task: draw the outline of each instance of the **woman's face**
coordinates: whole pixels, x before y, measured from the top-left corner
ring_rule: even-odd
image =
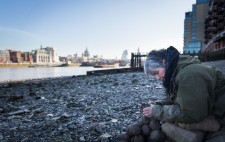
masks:
[[[165,75],[165,68],[161,67],[163,68],[157,68],[153,69],[149,72],[152,72],[150,74],[156,77],[157,80],[163,80]]]

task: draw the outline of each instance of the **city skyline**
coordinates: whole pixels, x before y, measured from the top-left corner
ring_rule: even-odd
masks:
[[[189,0],[179,1],[171,0],[170,2],[163,0],[159,2],[155,1],[152,2],[144,0],[126,0],[122,1],[116,0],[106,0],[108,1],[98,0],[94,1],[88,0],[78,0],[74,1],[70,0],[16,0],[0,0],[0,16],[1,20],[0,27],[0,50],[11,49],[25,51],[29,51],[40,48],[41,44],[44,47],[52,47],[58,50],[60,56],[65,56],[75,54],[81,55],[87,47],[91,55],[101,55],[105,58],[121,58],[122,50],[128,50],[128,52],[136,52],[139,47],[140,52],[148,52],[153,49],[167,48],[171,45],[175,47],[181,52],[183,51],[183,31],[185,12],[192,10],[192,4],[195,4],[195,0]]]

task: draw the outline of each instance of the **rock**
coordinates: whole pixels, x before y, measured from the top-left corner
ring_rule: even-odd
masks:
[[[177,126],[177,125],[170,123],[167,122],[167,123],[162,124],[162,130],[166,135],[169,139],[175,142],[202,142],[202,141],[204,137],[204,133],[200,131],[193,131],[187,130]]]
[[[40,96],[36,96],[35,99],[38,100],[42,98]]]
[[[209,116],[207,117],[200,122],[198,123],[189,124],[179,123],[177,125],[182,128],[189,130],[199,130],[207,132],[215,132],[219,130],[221,126],[219,122],[213,117],[215,116]]]
[[[44,123],[45,127],[50,128],[54,128],[58,127],[57,122],[52,120],[47,120],[49,121],[46,121],[45,125]]]
[[[115,123],[119,121],[117,119],[113,119],[112,118],[111,122]]]
[[[41,97],[42,100],[46,100],[46,98],[42,96]]]
[[[81,142],[85,142],[85,139],[82,135],[80,138],[79,136],[79,141]]]
[[[130,136],[134,136],[142,134],[141,133],[141,129],[138,124],[133,124],[129,125],[127,129],[127,134]]]
[[[4,138],[2,134],[0,134],[0,140],[2,140]]]
[[[103,134],[99,137],[102,138],[111,138],[113,136],[107,133],[104,134]]]
[[[162,89],[164,87],[160,85],[159,86],[155,86],[155,89]]]
[[[144,116],[140,118],[136,123],[140,126],[145,125],[149,125],[149,124],[151,120],[150,118],[146,117],[144,117]]]
[[[100,138],[101,142],[110,142],[111,140],[109,139],[113,136],[111,135],[110,135],[107,133],[106,133],[100,136]]]
[[[77,107],[81,107],[83,106],[79,103],[69,103],[65,106],[67,106],[67,108]]]
[[[167,138],[164,142],[173,142],[169,140]]]
[[[145,142],[144,137],[141,135],[136,135],[138,136],[133,136],[130,141],[131,142]]]
[[[100,142],[109,142],[112,141],[107,138],[102,138],[101,137]]]
[[[113,83],[113,86],[118,86],[119,84],[120,83],[117,82]]]
[[[153,142],[164,142],[166,138],[166,136],[162,131],[158,130],[153,130],[155,131],[151,131],[149,138],[150,141]]]
[[[54,115],[50,113],[51,114],[47,114],[48,117],[53,117]]]
[[[161,129],[161,126],[160,121],[159,121],[155,119],[153,119],[152,121],[151,119],[150,126],[150,127],[152,131]]]
[[[116,139],[118,141],[129,142],[130,140],[130,136],[126,133],[122,133],[118,135],[117,134]]]
[[[150,133],[150,129],[149,125],[144,125],[141,127],[142,133],[142,134],[148,136]]]
[[[8,98],[9,103],[10,101],[14,101],[23,100],[24,98],[24,96],[10,96],[9,100]]]
[[[29,95],[32,96],[37,96],[36,92],[31,89],[30,88]]]
[[[98,123],[95,128],[95,131],[101,133],[105,132],[106,125],[103,123]]]
[[[138,83],[138,79],[134,79],[131,81],[133,84],[137,84]]]

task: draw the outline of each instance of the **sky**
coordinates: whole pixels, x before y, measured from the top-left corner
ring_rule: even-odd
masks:
[[[43,47],[52,47],[56,49],[60,56],[64,56],[76,54],[80,56],[85,50],[87,48],[91,55],[99,55],[109,59],[120,59],[123,51],[128,50],[129,55],[139,49],[141,53],[145,53],[155,49],[168,48],[166,47],[172,46],[176,47],[180,52],[183,52],[183,36],[185,12],[192,11],[192,5],[196,3],[196,0],[110,0],[0,0],[0,50],[11,49],[25,52],[34,50]]]

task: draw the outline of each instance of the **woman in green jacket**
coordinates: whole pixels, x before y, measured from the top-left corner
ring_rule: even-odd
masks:
[[[146,74],[155,76],[158,80],[162,80],[167,93],[171,102],[165,104],[159,101],[152,102],[149,107],[143,109],[144,116],[156,118],[162,122],[168,122],[180,124],[186,124],[184,125],[179,125],[186,128],[190,127],[202,122],[209,117],[213,117],[221,126],[219,130],[219,127],[214,130],[205,130],[207,131],[218,131],[211,134],[209,139],[213,141],[225,141],[225,75],[220,71],[208,66],[202,65],[199,60],[193,57],[189,56],[180,55],[178,50],[171,46],[168,49],[154,50],[149,53],[145,62],[144,69]],[[210,126],[209,123],[205,124]],[[210,124],[212,125],[215,123]]]

